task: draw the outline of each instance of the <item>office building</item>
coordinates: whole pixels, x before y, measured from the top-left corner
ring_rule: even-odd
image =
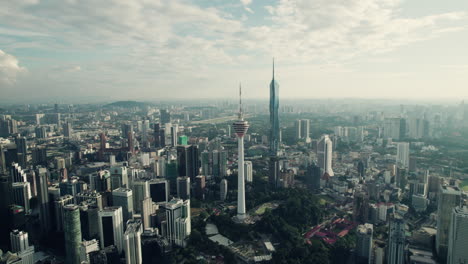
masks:
[[[66,205],[73,204],[74,202],[74,197],[70,195],[63,195],[65,196],[61,196],[54,201],[54,205],[55,223],[56,231],[63,231],[63,214],[64,208]]]
[[[122,209],[123,222],[126,223],[128,220],[133,219],[133,194],[131,189],[123,188],[122,187],[116,189],[112,191],[112,197],[113,203],[112,203],[114,207],[121,207]]]
[[[244,167],[245,181],[248,182],[252,182],[253,180],[253,169],[252,162],[250,161],[244,161]]]
[[[464,206],[465,207],[456,206],[452,211],[451,219],[449,231],[449,238],[447,260],[447,264],[453,264],[468,263],[468,207]]]
[[[13,183],[12,184],[12,200],[14,204],[22,206],[27,214],[29,213],[30,207],[30,199],[31,195],[30,190],[30,183],[28,182],[15,182]]]
[[[172,147],[176,147],[177,146],[178,132],[178,125],[176,124],[172,124],[171,129],[170,127],[171,137],[171,145]]]
[[[327,173],[330,176],[334,176],[334,173],[332,167],[332,161],[333,143],[331,139],[330,140],[329,135],[323,135],[317,143],[317,159],[318,165],[320,168],[323,174]]]
[[[102,193],[97,192],[94,190],[86,190],[77,194],[76,193],[75,199],[77,204],[81,203],[82,202],[94,203],[99,209],[100,210],[102,209],[104,204],[103,202],[103,198],[101,194]]]
[[[222,179],[220,183],[220,199],[221,201],[225,201],[227,196],[228,188],[228,183],[226,179]]]
[[[178,172],[178,176],[188,176],[192,181],[199,173],[199,162],[198,147],[193,145],[189,146],[177,146],[177,158]]]
[[[356,247],[356,263],[361,264],[371,264],[372,257],[373,239],[373,225],[368,223],[364,224],[357,227],[357,231],[356,236],[357,234]]]
[[[97,252],[100,250],[99,247],[99,242],[95,239],[94,239],[87,241],[85,240],[80,243],[80,249],[79,247],[80,253],[80,263],[91,263],[90,254],[93,252]]]
[[[163,124],[170,123],[171,121],[171,113],[168,111],[170,110],[162,109],[160,111],[160,123]]]
[[[23,231],[15,230],[13,230],[10,234],[10,238],[11,248],[13,252],[17,253],[17,256],[21,258],[21,262],[17,262],[19,263],[24,264],[35,264],[34,259],[34,254],[35,250],[33,246],[29,244],[28,233]]]
[[[128,179],[128,171],[127,167],[123,166],[119,166],[121,167],[113,167],[110,169],[111,187],[112,190],[116,189],[120,187],[128,187],[129,180]]]
[[[221,150],[216,150],[212,152],[211,167],[211,172],[213,176],[218,177],[223,177],[227,176],[227,151]]]
[[[132,190],[134,205],[134,212],[137,214],[141,214],[142,210],[142,203],[144,199],[150,196],[149,181],[145,179],[138,179],[133,182],[132,186]]]
[[[450,224],[454,207],[460,206],[461,196],[461,190],[457,187],[440,185],[439,190],[438,198],[437,219],[436,249],[438,255],[440,259],[447,259],[447,254],[449,238]]]
[[[206,179],[207,178],[203,175],[199,175],[195,177],[195,197],[200,200],[203,200],[205,197]]]
[[[383,137],[387,139],[388,138],[390,138],[394,140],[401,140],[405,138],[406,134],[406,123],[405,119],[401,118],[385,118],[384,122],[383,131]]]
[[[178,198],[185,200],[190,199],[190,178],[188,177],[178,177],[177,180],[177,194]]]
[[[156,203],[162,202],[166,202],[168,201],[169,193],[169,184],[167,180],[163,179],[153,179],[149,181],[150,196],[153,202]]]
[[[321,171],[320,167],[319,167],[314,164],[311,165],[307,167],[306,176],[306,182],[311,190],[317,190],[321,188],[320,183],[321,175]]]
[[[165,223],[162,224],[162,234],[172,243],[183,247],[186,245],[186,241],[191,232],[191,223],[190,204],[190,200],[173,199],[169,202],[161,204],[161,209],[165,214]]]
[[[401,142],[397,143],[397,155],[396,160],[397,166],[401,167],[402,168],[409,168],[410,159],[409,158],[410,146],[408,142]]]
[[[144,228],[145,230],[152,227],[152,222],[151,217],[155,212],[158,207],[152,200],[151,197],[146,197],[142,202],[142,207],[141,218],[143,222]]]
[[[389,235],[387,247],[387,264],[405,264],[405,245],[406,241],[405,232],[405,223],[402,217],[395,215],[394,219],[391,220],[389,226]]]
[[[273,71],[272,80],[270,84],[270,100],[269,104],[270,120],[270,128],[269,143],[270,155],[275,156],[279,155],[278,154],[280,141],[279,136],[280,138],[279,117],[279,84],[275,81],[274,61],[273,64]]]
[[[47,166],[47,150],[46,146],[37,146],[36,148],[32,149],[32,162],[34,166],[41,165],[43,166]]]
[[[43,230],[43,234],[47,234],[51,229],[51,218],[49,201],[48,186],[48,173],[47,169],[42,167],[38,167],[36,171],[36,178],[38,198],[39,210],[39,216],[41,229]]]
[[[103,248],[113,245],[117,247],[119,254],[123,249],[123,234],[124,226],[122,212],[122,207],[107,207],[98,212],[98,219],[100,243],[100,247]]]
[[[73,133],[73,130],[71,122],[67,121],[63,124],[63,134],[65,138],[69,138],[72,137]]]
[[[310,120],[306,119],[301,119],[303,120],[297,120],[295,123],[296,140],[297,139],[304,139],[308,140],[310,137]]]
[[[353,219],[355,222],[363,224],[368,222],[369,208],[369,197],[367,193],[361,191],[357,191],[354,195],[353,210]]]
[[[79,207],[73,204],[69,204],[63,207],[63,225],[65,240],[66,264],[80,264],[80,246],[82,238],[81,230],[80,215]]]
[[[129,264],[142,264],[142,250],[141,243],[142,225],[140,220],[133,221],[128,221],[126,230],[124,234],[124,248],[126,263]]]

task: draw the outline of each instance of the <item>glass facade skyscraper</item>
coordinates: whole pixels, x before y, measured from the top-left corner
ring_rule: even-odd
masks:
[[[270,103],[269,107],[270,115],[270,153],[272,156],[276,156],[278,152],[279,148],[279,135],[280,131],[279,126],[279,85],[276,81],[274,77],[274,61],[273,64],[273,73],[272,80],[270,84]]]

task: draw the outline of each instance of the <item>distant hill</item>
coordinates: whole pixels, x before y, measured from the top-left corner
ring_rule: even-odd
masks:
[[[152,104],[142,102],[132,101],[118,101],[103,106],[106,107],[114,107],[129,108],[140,107],[144,107]]]

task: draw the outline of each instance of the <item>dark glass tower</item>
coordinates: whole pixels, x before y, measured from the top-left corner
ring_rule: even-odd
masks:
[[[273,62],[273,75],[272,80],[270,84],[270,103],[269,107],[270,113],[270,153],[272,156],[276,156],[278,152],[279,148],[279,132],[280,134],[279,125],[279,112],[278,114],[279,106],[279,84],[275,81],[274,74],[274,60]]]

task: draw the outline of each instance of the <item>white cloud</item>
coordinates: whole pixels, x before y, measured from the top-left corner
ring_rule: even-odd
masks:
[[[466,29],[467,22],[466,13],[453,12],[413,17],[405,17],[401,15],[402,0],[280,0],[272,5],[264,7],[269,14],[254,25],[242,14],[231,13],[231,9],[219,7],[199,7],[196,0],[112,0],[50,1],[24,0],[4,2],[0,11],[0,36],[5,35],[0,41],[7,50],[32,48],[42,50],[52,50],[67,54],[88,54],[91,59],[71,57],[52,58],[54,64],[70,72],[80,71],[79,80],[71,78],[72,74],[54,75],[54,80],[60,79],[67,84],[83,83],[89,87],[112,87],[134,82],[133,87],[153,87],[157,82],[163,87],[174,87],[181,91],[192,89],[193,80],[217,78],[216,73],[226,69],[230,70],[251,65],[259,65],[259,60],[268,64],[273,55],[283,63],[303,65],[341,65],[352,59],[364,55],[390,52],[405,45]],[[235,5],[252,13],[252,0],[242,0]],[[8,37],[10,35],[28,37],[27,41]],[[55,68],[49,65],[51,72]]]
[[[12,55],[8,54],[1,50],[0,51],[0,84],[9,85],[13,85],[16,81],[17,75],[25,71],[26,69],[22,67],[19,66],[17,58],[16,58]]]
[[[240,0],[243,5],[246,6],[250,5],[252,2],[252,0]]]

